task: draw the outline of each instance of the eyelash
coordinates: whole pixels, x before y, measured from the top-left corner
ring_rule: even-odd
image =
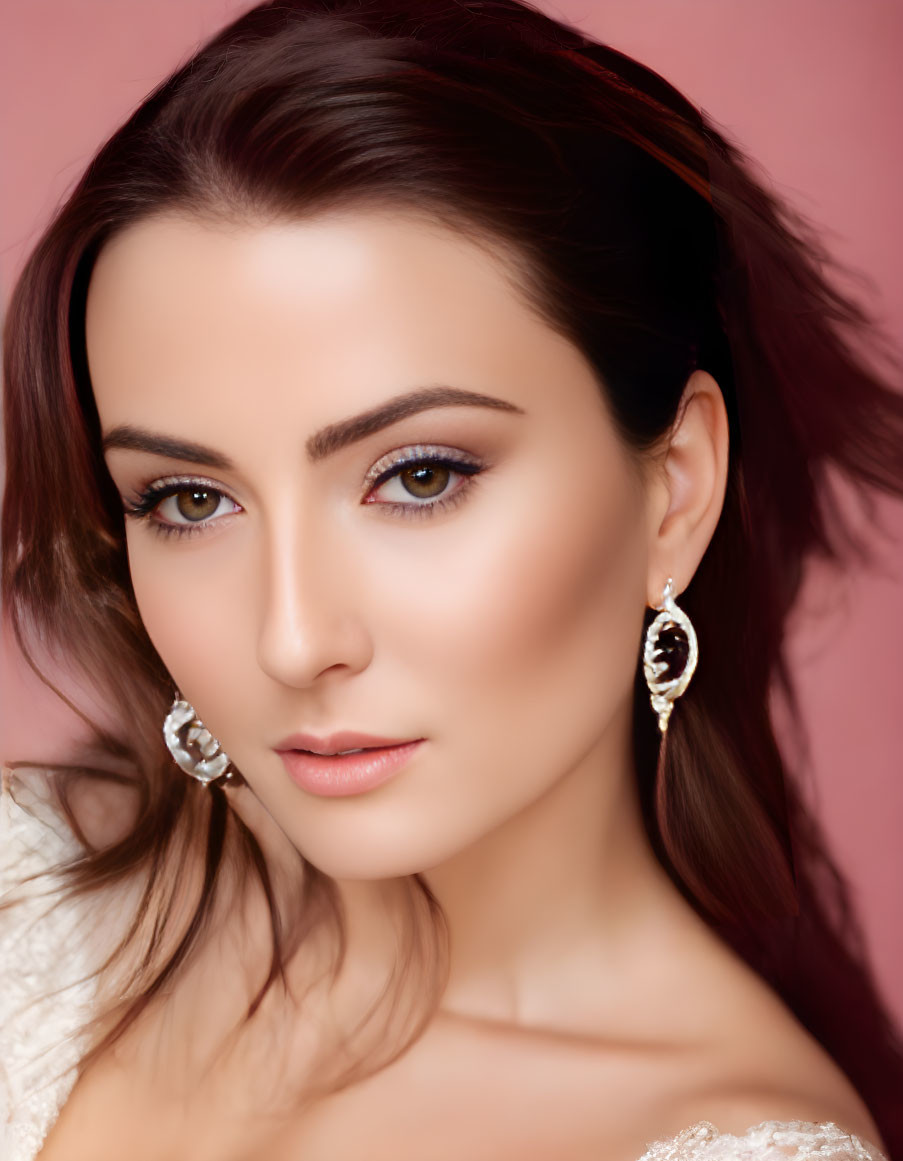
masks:
[[[367,495],[408,468],[425,466],[448,468],[465,477],[468,481],[449,495],[421,503],[380,502],[378,506],[387,509],[393,514],[415,519],[434,516],[440,511],[449,510],[460,502],[476,482],[475,477],[484,470],[484,465],[470,458],[458,458],[427,452],[398,460],[375,475]],[[185,524],[169,523],[155,518],[153,512],[169,497],[193,489],[203,490],[221,498],[229,498],[209,481],[190,477],[179,477],[151,484],[135,496],[123,501],[126,517],[148,522],[156,534],[164,536],[190,536],[202,533],[215,521],[211,518]],[[370,482],[371,471],[364,483]]]

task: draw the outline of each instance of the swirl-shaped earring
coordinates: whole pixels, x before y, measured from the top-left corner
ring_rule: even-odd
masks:
[[[653,710],[658,714],[658,725],[662,734],[666,733],[674,702],[686,689],[694,673],[698,659],[698,641],[693,625],[686,613],[675,604],[673,597],[673,579],[669,577],[665,586],[661,603],[655,607],[661,611],[646,629],[643,660],[645,677]],[[683,659],[684,663],[679,673],[674,675],[671,663]],[[674,631],[682,631],[683,640]]]
[[[218,742],[200,720],[191,704],[177,694],[163,724],[163,736],[169,750],[178,766],[185,772],[203,784],[238,783],[238,774],[230,768],[230,759]]]

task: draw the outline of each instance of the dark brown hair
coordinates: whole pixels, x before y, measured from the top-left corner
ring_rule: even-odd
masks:
[[[228,806],[227,792],[194,784],[170,760],[160,729],[174,686],[142,627],[130,585],[121,504],[104,466],[85,354],[84,305],[93,264],[103,244],[131,223],[166,209],[245,220],[303,217],[330,208],[375,204],[415,209],[489,242],[503,242],[517,259],[523,292],[544,321],[574,342],[592,363],[624,443],[642,455],[668,435],[688,376],[696,367],[711,371],[723,392],[731,429],[728,484],[719,526],[681,602],[696,627],[704,660],[673,715],[664,749],[648,701],[637,646],[635,768],[650,840],[673,881],[702,916],[766,979],[840,1064],[869,1106],[889,1149],[903,1151],[903,1049],[875,989],[847,891],[775,739],[769,699],[780,696],[800,728],[799,769],[806,752],[782,638],[807,559],[817,556],[840,567],[869,550],[836,502],[832,475],[853,483],[869,515],[874,490],[903,496],[903,398],[891,385],[900,367],[863,307],[831,285],[831,261],[811,226],[768,192],[739,148],[655,71],[516,0],[281,0],[256,6],[218,34],[150,95],[99,151],[35,248],[16,286],[5,327],[6,494],[3,515],[3,595],[25,651],[35,634],[67,658],[111,707],[122,728],[97,725],[93,753],[54,770],[63,809],[79,777],[123,778],[138,794],[136,818],[120,841],[86,852],[66,869],[68,894],[86,894],[136,875],[145,884],[131,936],[150,923],[145,972],[131,980],[119,1020],[88,1054],[108,1047],[174,978],[200,943],[229,866],[252,868],[270,903],[273,965],[249,1015],[308,933],[332,920],[341,962],[343,927],[330,880],[300,856],[305,901],[289,923],[257,839]],[[162,949],[181,875],[205,834],[203,883],[192,914]],[[414,890],[441,932],[441,911],[416,875]],[[440,955],[431,985],[434,999],[443,986]],[[866,337],[875,354],[868,362],[856,343]]]

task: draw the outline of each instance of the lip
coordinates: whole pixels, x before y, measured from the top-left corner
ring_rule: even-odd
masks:
[[[412,741],[411,739],[382,737],[354,731],[338,731],[323,737],[307,733],[297,733],[286,738],[273,747],[278,751],[287,751],[300,750],[311,751],[319,755],[335,755],[338,751],[360,748],[384,748],[397,746]]]
[[[356,795],[372,790],[388,781],[404,766],[425,739],[416,740],[373,748],[360,753],[342,756],[317,754],[298,749],[286,749],[280,746],[277,750],[289,775],[296,784],[309,793],[325,797],[339,797]]]

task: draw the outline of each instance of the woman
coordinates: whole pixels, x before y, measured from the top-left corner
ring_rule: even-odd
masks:
[[[828,468],[868,490],[903,494],[903,399],[852,354],[844,333],[869,321],[824,280],[817,243],[748,174],[741,155],[671,86],[636,62],[515,1],[285,0],[252,8],[158,88],[103,148],[34,251],[17,287],[6,327],[4,593],[26,651],[52,643],[112,711],[89,751],[53,769],[19,755],[4,773],[7,1156],[55,1159],[607,1158],[890,1158],[903,1144],[899,1105],[903,1052],[870,981],[834,869],[775,744],[767,701],[774,684],[794,706],[781,635],[810,553],[843,563],[858,541],[831,504]]]

